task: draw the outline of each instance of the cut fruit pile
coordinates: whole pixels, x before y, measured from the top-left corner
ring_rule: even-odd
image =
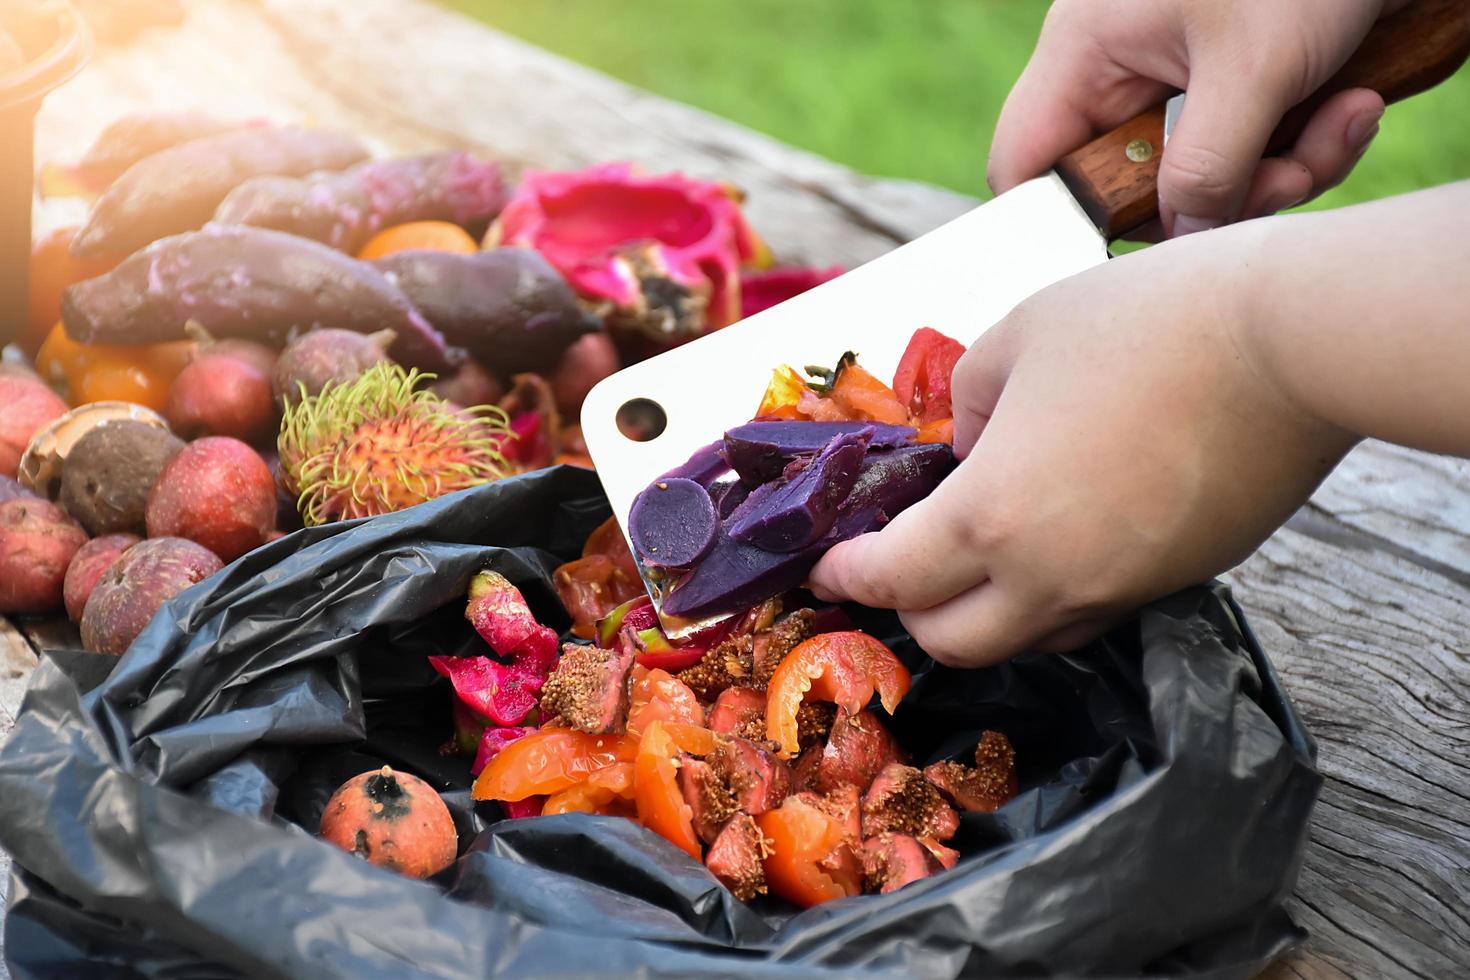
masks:
[[[577,812],[634,819],[701,862],[742,901],[768,892],[804,907],[868,891],[889,892],[955,864],[960,855],[945,844],[959,829],[958,811],[992,812],[1017,792],[1014,754],[1003,734],[985,732],[972,764],[945,759],[916,769],[869,704],[875,700],[890,714],[910,687],[909,671],[879,640],[849,628],[840,611],[801,609],[782,616],[780,601],[770,600],[676,646],[665,638],[646,596],[623,603],[597,624],[594,644],[558,644],[552,631],[536,623],[518,589],[496,573],[481,572],[471,586],[467,617],[500,659],[484,656],[430,658],[454,686],[456,737],[446,750],[476,752],[474,799],[499,801],[510,817]]]

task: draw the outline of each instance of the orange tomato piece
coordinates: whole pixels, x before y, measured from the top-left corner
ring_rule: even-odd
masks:
[[[685,801],[677,780],[676,756],[680,750],[694,754],[706,754],[715,748],[714,734],[695,726],[653,720],[643,733],[635,765],[634,790],[636,809],[640,823],[682,849],[697,861],[702,857],[700,842],[694,831],[692,810]]]
[[[462,254],[472,254],[478,251],[478,245],[472,236],[458,225],[445,221],[426,220],[392,226],[377,233],[363,245],[357,257],[364,260],[378,259],[400,252],[415,250],[441,251]]]
[[[546,815],[569,812],[581,812],[604,815],[631,817],[637,816],[633,801],[634,764],[621,762],[592,773],[586,780],[549,796],[545,802],[542,813]]]
[[[768,853],[763,862],[768,886],[772,892],[802,907],[809,907],[828,901],[860,894],[862,887],[860,871],[849,855],[838,852],[848,844],[843,824],[800,798],[792,795],[778,807],[754,818],[768,844]]]
[[[793,368],[788,365],[781,365],[775,369],[754,417],[759,418],[783,417],[795,418],[801,394],[810,390]]]
[[[839,373],[830,395],[832,400],[858,418],[899,425],[908,425],[909,413],[890,388],[860,365],[853,363],[845,366]]]
[[[917,439],[918,443],[941,443],[952,444],[954,439],[953,430],[953,418],[942,418],[923,423],[919,428]]]
[[[857,630],[821,634],[803,641],[784,658],[771,678],[767,690],[766,737],[778,744],[782,758],[792,758],[799,751],[797,711],[804,700],[832,701],[851,715],[862,710],[876,692],[890,715],[910,687],[910,672],[883,643]]]
[[[624,735],[594,735],[566,729],[545,728],[510,743],[495,756],[475,780],[472,796],[477,800],[519,801],[530,796],[555,794],[589,779],[593,774],[617,765],[634,761],[638,754],[638,739]]]
[[[22,349],[34,358],[61,315],[62,294],[67,286],[110,272],[125,257],[120,255],[80,259],[70,255],[69,246],[79,227],[67,227],[48,234],[34,244],[28,268],[28,313],[25,330],[17,340]]]
[[[691,689],[683,682],[665,670],[636,667],[630,695],[630,706],[626,726],[629,733],[635,735],[642,733],[652,721],[673,722],[703,727],[705,719],[704,709]]]

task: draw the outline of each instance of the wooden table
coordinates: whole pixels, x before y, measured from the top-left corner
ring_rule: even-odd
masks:
[[[1229,579],[1315,736],[1326,781],[1292,912],[1312,938],[1267,971],[1267,977],[1446,977],[1470,975],[1470,500],[1470,464],[1368,443],[1353,453],[1305,508]],[[126,111],[204,105],[218,113],[334,125],[367,135],[385,151],[406,152],[451,146],[475,147],[519,167],[571,168],[611,159],[736,181],[748,191],[751,218],[783,260],[825,264],[862,262],[959,214],[975,202],[953,193],[911,183],[873,180],[688,107],[653,97],[417,0],[207,0],[179,28],[152,32],[127,49],[102,51],[83,75],[51,97],[38,120],[38,159],[74,160],[105,124]],[[8,728],[41,635],[28,642],[0,622],[0,734]],[[57,201],[38,208],[38,230],[77,219],[76,206]]]

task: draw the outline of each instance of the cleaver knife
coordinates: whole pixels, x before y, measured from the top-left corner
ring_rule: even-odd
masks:
[[[1164,104],[1138,116],[1060,160],[1052,172],[1022,184],[936,230],[771,309],[622,370],[599,383],[585,400],[581,421],[586,444],[620,526],[626,531],[630,503],[647,485],[734,426],[750,420],[776,365],[833,364],[844,351],[855,350],[864,366],[879,378],[890,379],[912,332],[927,325],[968,345],[1020,302],[1043,287],[1105,262],[1108,243],[1157,217],[1157,174],[1166,136]],[[1451,75],[1470,54],[1470,0],[1411,0],[1407,6],[1376,25],[1358,51],[1322,89],[1287,115],[1268,147],[1268,154],[1290,146],[1315,108],[1333,92],[1367,86],[1392,102],[1429,88]],[[624,435],[618,424],[620,413],[663,423],[662,431],[643,442]]]

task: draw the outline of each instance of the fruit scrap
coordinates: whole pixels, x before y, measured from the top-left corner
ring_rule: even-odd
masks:
[[[877,693],[886,711],[892,713],[910,686],[910,672],[883,643],[865,633],[852,631],[822,634],[803,641],[783,659],[772,677],[768,690],[767,737],[778,745],[783,756],[789,758],[799,750],[795,712],[805,698],[833,702],[849,716],[859,713]]]
[[[573,623],[572,632],[579,637],[590,639],[596,635],[596,625],[621,604],[644,594],[644,589],[628,546],[615,519],[609,518],[591,534],[584,545],[582,557],[560,566],[553,573],[553,584],[562,603]]]
[[[492,758],[476,779],[472,792],[474,799],[513,803],[532,797],[554,794],[584,781],[594,773],[636,759],[640,745],[639,739],[620,735],[593,735],[567,729],[544,727],[538,731],[513,741]]]
[[[976,766],[972,768],[951,760],[936,762],[925,768],[924,775],[949,802],[962,809],[975,812],[992,812],[1016,795],[1018,788],[1014,748],[1002,733],[987,730],[982,736],[975,752]]]
[[[533,372],[514,375],[510,390],[503,395],[497,406],[509,420],[510,433],[501,443],[501,451],[517,472],[527,472],[550,465],[559,451],[560,415],[548,382]]]
[[[894,393],[912,417],[924,424],[952,418],[951,378],[956,364],[965,351],[963,344],[925,326],[913,334],[897,368],[893,387]]]
[[[418,879],[429,878],[454,862],[459,841],[448,807],[429,784],[410,774],[395,771],[386,765],[379,770],[362,773],[340,786],[329,800],[321,818],[319,836],[367,862]]]
[[[502,751],[517,740],[536,733],[538,729],[532,725],[528,727],[489,727],[484,730],[475,749],[475,756],[471,768],[471,774],[476,776]]]
[[[764,861],[770,854],[769,844],[751,815],[738,813],[727,823],[713,842],[705,859],[706,868],[739,900],[748,901],[767,892]]]
[[[502,209],[508,193],[498,164],[458,151],[410,157],[369,161],[340,172],[318,172],[304,177],[258,176],[235,187],[214,212],[214,220],[226,224],[252,225],[288,232],[310,238],[355,255],[374,234],[386,228],[410,222],[441,221],[480,231]]]
[[[540,678],[483,656],[464,657],[446,656],[430,656],[428,661],[438,673],[450,679],[457,696],[475,711],[499,726],[514,726],[520,724],[537,704],[536,696],[543,683]]]
[[[863,798],[862,809],[862,828],[865,838],[885,833],[899,833],[942,841],[951,838],[958,828],[958,815],[944,800],[936,787],[918,769],[893,761],[886,765],[873,780]]]
[[[164,237],[196,229],[207,223],[226,196],[245,180],[262,174],[297,175],[341,169],[368,158],[366,148],[353,137],[328,131],[283,127],[233,130],[202,137],[155,152],[129,167],[98,199],[87,222],[71,244],[77,256],[130,253]]]
[[[62,317],[68,337],[85,344],[136,344],[183,339],[189,323],[196,322],[216,337],[242,336],[279,346],[291,332],[321,322],[368,335],[388,328],[396,338],[390,352],[402,363],[429,370],[452,368],[458,357],[398,287],[378,269],[311,240],[267,229],[215,225],[158,240],[123,261],[109,273],[69,286],[63,294]]]
[[[351,382],[325,387],[320,395],[286,406],[278,445],[285,488],[297,497],[303,520],[309,527],[330,521],[393,512],[452,492],[500,479],[507,471],[499,447],[507,430],[502,412],[490,405],[456,411],[419,384],[424,376],[389,363],[379,363]]]
[[[625,730],[630,699],[629,684],[636,653],[632,645],[625,643],[616,650],[570,644],[565,646],[560,660],[542,688],[541,708],[545,719],[556,719],[565,726],[591,734],[619,733]]]
[[[464,348],[503,376],[526,371],[549,372],[576,339],[601,329],[601,321],[583,310],[567,281],[543,256],[527,248],[499,248],[467,255],[425,250],[400,252],[377,260],[372,264],[390,278],[449,344]]]
[[[908,884],[926,877],[944,867],[928,848],[912,835],[889,833],[883,833],[864,840],[861,849],[865,882],[869,890],[885,894],[895,891]]]
[[[749,317],[841,275],[845,271],[841,266],[826,268],[785,266],[761,270],[743,270],[740,277],[741,289],[741,318]]]
[[[628,164],[612,163],[568,173],[529,172],[489,233],[494,244],[529,246],[547,257],[585,298],[609,305],[609,324],[666,342],[680,341],[729,324],[740,317],[739,266],[760,257],[761,247],[744,218],[738,201],[726,185],[690,179],[679,174],[645,177]]]

